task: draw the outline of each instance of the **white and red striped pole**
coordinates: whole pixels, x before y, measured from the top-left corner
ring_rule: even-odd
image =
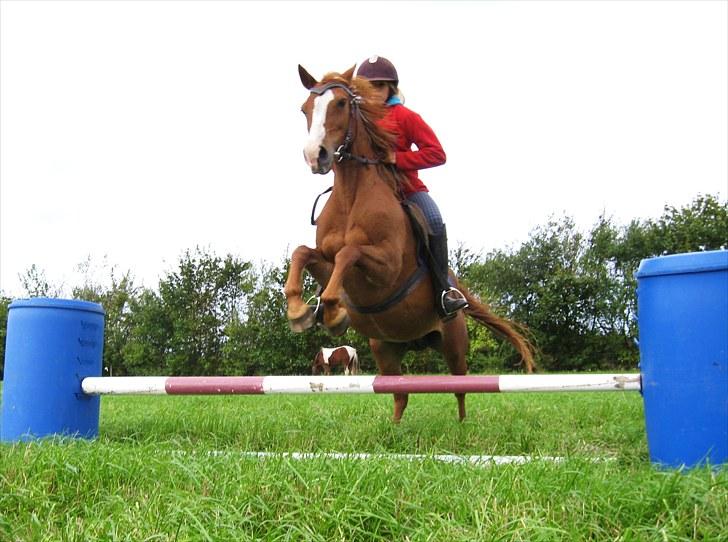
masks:
[[[330,394],[363,393],[389,394],[394,393],[480,393],[525,392],[608,391],[640,391],[641,385],[639,373],[617,374],[520,375],[410,376],[383,376],[367,375],[345,376],[249,376],[227,377],[89,377],[82,380],[82,391],[88,395],[120,395],[143,394],[192,395],[234,395],[326,393]]]

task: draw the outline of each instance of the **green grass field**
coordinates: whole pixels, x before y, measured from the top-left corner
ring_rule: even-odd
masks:
[[[638,393],[468,395],[468,420],[458,423],[455,399],[450,395],[413,395],[401,425],[391,424],[391,396],[103,397],[100,436],[96,441],[60,440],[0,446],[0,541],[180,540],[385,541],[728,540],[728,469],[713,471],[704,468],[686,472],[658,470],[649,463],[641,400]],[[250,458],[240,454],[245,451],[560,456],[563,461],[536,460],[524,465],[481,466],[383,458],[365,460],[321,458],[298,460],[287,457]]]

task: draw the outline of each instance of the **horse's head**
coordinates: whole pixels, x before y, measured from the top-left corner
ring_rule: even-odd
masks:
[[[350,142],[351,136],[352,107],[359,98],[351,88],[351,84],[355,67],[354,66],[342,74],[328,74],[320,83],[299,64],[299,73],[302,83],[311,93],[301,108],[307,119],[308,135],[304,148],[304,156],[313,173],[327,174],[333,166],[337,151]]]

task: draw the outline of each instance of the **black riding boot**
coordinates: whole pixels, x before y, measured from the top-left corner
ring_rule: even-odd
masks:
[[[442,320],[448,320],[452,318],[456,315],[457,311],[468,307],[468,303],[463,294],[451,285],[448,279],[449,268],[448,263],[448,257],[447,236],[444,224],[442,233],[438,235],[429,235],[429,247],[433,259],[431,272],[435,294],[435,306]]]

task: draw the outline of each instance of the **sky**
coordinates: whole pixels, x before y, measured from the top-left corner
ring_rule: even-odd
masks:
[[[199,247],[213,254],[278,265],[298,244],[314,244],[315,232],[308,222],[314,197],[333,183],[333,175],[312,175],[301,154],[307,126],[299,108],[308,95],[297,76],[298,63],[319,79],[328,71],[343,71],[376,53],[395,63],[407,106],[419,113],[437,134],[448,156],[446,165],[419,172],[446,220],[451,248],[461,244],[475,252],[516,247],[551,218],[570,217],[586,232],[603,213],[617,224],[660,216],[665,205],[685,206],[699,194],[714,194],[724,201],[728,191],[728,1],[713,1],[274,2],[123,1],[0,1],[0,292],[15,298],[24,295],[20,279],[33,265],[66,294],[82,281],[78,265],[89,261],[99,283],[130,270],[137,285],[156,289],[159,279],[174,271],[183,252]]]

